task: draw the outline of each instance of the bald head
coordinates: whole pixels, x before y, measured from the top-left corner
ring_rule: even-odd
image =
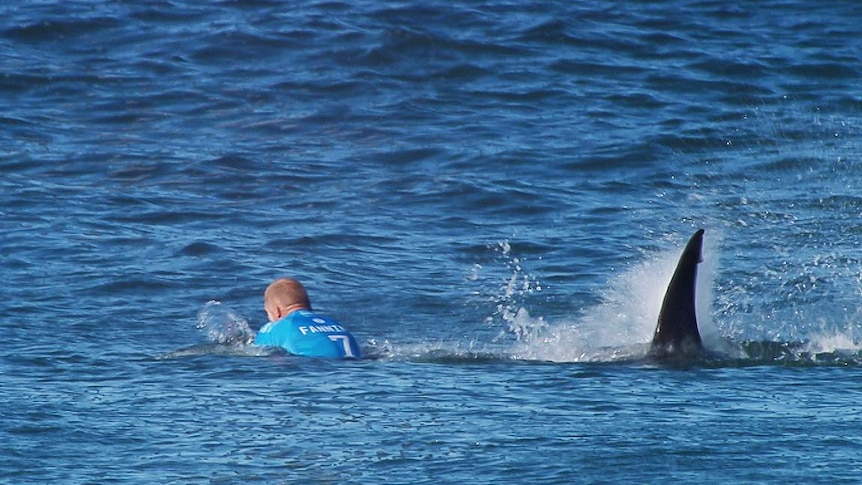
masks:
[[[311,309],[311,305],[306,290],[300,282],[291,278],[281,278],[276,280],[266,288],[264,296],[264,305],[270,321],[275,321],[280,319],[294,311],[302,309]]]

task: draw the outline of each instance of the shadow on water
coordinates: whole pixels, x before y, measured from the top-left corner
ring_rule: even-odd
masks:
[[[402,360],[418,363],[453,365],[512,364],[551,364],[560,365],[573,364],[593,366],[643,366],[679,370],[699,368],[736,368],[768,366],[805,368],[806,367],[853,367],[862,366],[862,350],[813,351],[809,343],[798,342],[794,343],[761,341],[743,343],[733,355],[716,352],[706,352],[698,356],[688,356],[656,360],[649,357],[645,351],[647,345],[641,346],[637,349],[604,349],[595,353],[588,359],[565,362],[533,359],[524,359],[506,352],[447,351],[446,349],[432,349],[422,353],[409,353],[410,355],[385,354],[369,352],[369,357],[373,359],[393,361]]]
[[[597,349],[589,356],[565,362],[520,357],[505,350],[463,350],[456,344],[445,346],[422,344],[409,344],[401,345],[366,343],[363,347],[364,354],[363,361],[396,362],[461,366],[490,365],[533,365],[626,366],[660,368],[674,370],[736,368],[767,366],[802,368],[809,367],[862,367],[862,350],[849,349],[845,350],[822,351],[814,350],[811,343],[758,341],[744,343],[738,346],[733,354],[709,351],[697,356],[687,356],[657,360],[648,357],[648,345],[637,346],[633,348],[611,348]],[[204,356],[249,357],[266,357],[285,352],[239,342],[208,342],[182,348],[157,356],[159,360],[194,358]]]

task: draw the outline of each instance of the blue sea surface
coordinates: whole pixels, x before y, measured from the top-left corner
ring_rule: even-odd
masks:
[[[857,2],[663,0],[647,2],[514,1],[426,2],[256,1],[43,1],[6,2],[0,8],[0,324],[0,483],[30,483],[406,483],[858,483],[862,468],[862,119],[862,6]],[[315,307],[352,329],[368,358],[344,362],[297,358],[246,343],[266,319],[261,298],[267,283],[284,275],[304,281]],[[662,364],[644,359],[667,284],[686,239],[699,227],[707,230],[698,284],[698,317],[705,344],[719,358]]]

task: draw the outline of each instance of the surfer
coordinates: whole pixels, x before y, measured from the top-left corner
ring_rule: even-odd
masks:
[[[298,280],[290,278],[279,278],[269,285],[264,294],[264,307],[270,322],[260,328],[253,343],[260,346],[279,347],[294,355],[312,357],[335,358],[361,358],[361,351],[353,335],[334,319],[313,311],[305,288]]]

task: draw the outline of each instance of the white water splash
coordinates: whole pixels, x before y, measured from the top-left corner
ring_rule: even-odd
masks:
[[[542,286],[534,276],[524,270],[521,258],[512,256],[512,247],[508,241],[501,241],[494,249],[499,252],[510,275],[501,289],[501,293],[495,298],[496,307],[494,315],[490,316],[486,319],[489,323],[493,322],[495,317],[501,318],[508,326],[508,331],[519,337],[522,337],[546,325],[542,319],[530,319],[526,309],[521,306],[523,299],[533,293],[542,291]]]
[[[196,326],[211,343],[224,344],[249,344],[253,342],[256,334],[250,328],[247,321],[235,311],[215,300],[210,300],[198,315],[198,321]]]
[[[813,335],[805,346],[803,351],[813,354],[834,353],[838,352],[843,353],[854,353],[862,350],[862,344],[856,342],[850,335],[837,331]]]
[[[509,324],[509,330],[517,337],[512,349],[513,358],[561,362],[612,361],[643,357],[647,351],[656,323],[666,289],[674,271],[684,243],[633,267],[611,279],[601,291],[602,302],[585,310],[583,316],[550,325],[541,318],[533,318],[526,309],[521,308],[512,314],[504,316]],[[700,264],[696,296],[697,316],[702,338],[707,349],[725,351],[726,343],[713,323],[711,316],[711,308],[713,281],[717,265],[716,250],[718,238],[713,236],[704,246],[704,261]]]

